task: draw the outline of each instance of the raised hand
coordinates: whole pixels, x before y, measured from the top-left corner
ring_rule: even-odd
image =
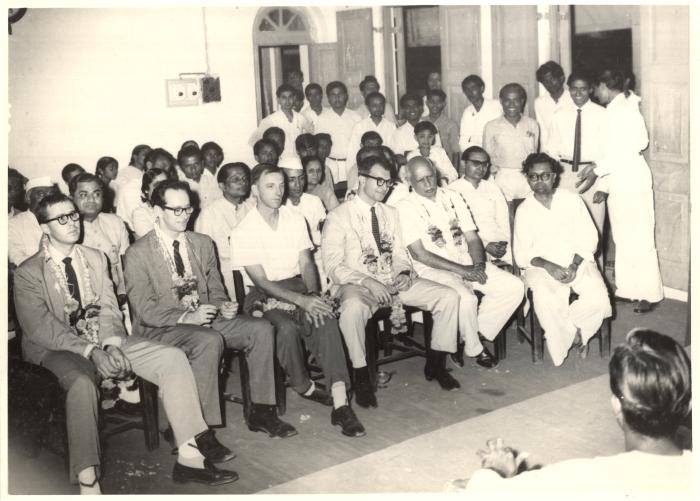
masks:
[[[489,450],[478,450],[477,453],[482,461],[482,468],[488,468],[495,471],[505,478],[509,478],[515,476],[518,472],[521,465],[529,455],[528,453],[518,453],[511,448],[505,445],[502,438],[498,437],[499,438],[487,440],[486,444]]]

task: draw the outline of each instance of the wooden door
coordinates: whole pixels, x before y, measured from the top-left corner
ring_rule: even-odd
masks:
[[[449,118],[459,123],[463,111],[466,107],[467,101],[462,91],[461,82],[468,74],[481,74],[480,13],[480,6],[446,6],[440,5],[440,12],[442,87],[447,96],[447,107]]]
[[[645,154],[652,171],[654,183],[656,222],[656,243],[664,286],[684,291],[688,291],[690,246],[689,163],[689,11],[688,6],[640,6],[640,44],[641,66],[637,81],[643,82],[642,97],[642,110],[650,135],[650,144]]]
[[[327,84],[339,78],[338,67],[338,43],[321,43],[319,44],[311,44],[309,47],[309,60],[310,68],[309,83],[312,82],[318,83],[322,87],[325,95],[325,88]],[[324,102],[324,105],[328,104]]]
[[[538,64],[537,25],[537,6],[499,6],[493,5],[492,10],[493,58],[493,70],[494,96],[497,96],[502,86],[510,82],[520,83],[526,90],[528,98],[524,114],[534,117],[533,106],[534,99],[537,95],[537,85],[535,74]]]
[[[372,8],[338,11],[336,15],[338,40],[338,71],[340,80],[344,82],[348,88],[349,96],[348,107],[355,109],[364,101],[359,90],[359,84],[366,75],[374,74],[374,51],[372,21]]]

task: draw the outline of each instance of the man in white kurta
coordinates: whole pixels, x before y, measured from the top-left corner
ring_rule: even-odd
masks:
[[[396,129],[387,145],[393,150],[396,155],[406,155],[410,152],[416,150],[419,146],[415,136],[414,128],[420,121],[424,108],[422,100],[417,96],[410,94],[406,94],[400,99],[400,104],[403,115],[406,119],[406,122]],[[442,146],[440,136],[438,133],[435,138],[435,145]]]
[[[485,261],[484,250],[467,204],[456,192],[437,187],[436,169],[423,158],[419,157],[409,161],[407,168],[408,179],[414,191],[397,205],[404,239],[412,257],[415,269],[419,276],[449,286],[460,295],[459,318],[459,332],[465,343],[465,355],[475,357],[478,364],[488,369],[498,364],[479,339],[479,332],[490,342],[495,338],[523,299],[524,288],[521,280]],[[476,289],[484,295],[480,307],[474,293]]]
[[[494,262],[501,261],[512,265],[512,241],[507,202],[501,190],[491,178],[484,178],[489,174],[490,158],[485,150],[478,146],[472,146],[464,152],[462,157],[465,165],[464,176],[448,185],[448,189],[455,191],[463,198],[469,207],[485,249],[486,255],[489,261]]]
[[[250,170],[246,164],[240,163],[232,163],[223,165],[217,174],[217,180],[223,196],[212,203],[201,211],[195,223],[195,231],[210,236],[214,242],[219,260],[219,267],[228,295],[232,300],[235,296],[235,291],[230,260],[230,236],[232,231],[251,209],[255,207],[255,199],[249,196],[250,192]]]
[[[30,210],[19,213],[8,219],[8,254],[9,262],[15,266],[19,266],[27,259],[39,251],[40,244],[43,232],[33,212],[44,197],[59,189],[49,176],[30,179],[25,186],[25,200]]]
[[[503,111],[499,101],[495,99],[488,99],[484,98],[485,85],[482,79],[476,75],[470,75],[463,80],[462,85],[463,92],[467,98],[469,102],[461,117],[460,126],[460,134],[459,145],[462,152],[472,146],[482,146],[483,136],[483,131],[486,124],[502,115]]]
[[[335,81],[327,84],[326,94],[330,107],[323,110],[318,120],[318,128],[314,133],[328,133],[332,139],[332,148],[325,165],[331,170],[335,184],[346,180],[346,169],[351,165],[353,160],[347,156],[350,140],[354,126],[361,120],[360,116],[354,111],[346,107],[348,99],[347,87],[341,82]]]
[[[199,200],[198,206],[200,210],[204,209],[216,200],[222,197],[222,193],[214,176],[210,171],[204,168],[201,152],[197,146],[187,146],[178,152],[178,162],[179,166],[177,171],[179,179],[188,183],[192,191],[196,193]]]
[[[306,117],[293,109],[295,90],[288,84],[283,84],[277,90],[277,96],[280,109],[262,119],[258,127],[249,139],[249,143],[251,147],[261,138],[266,130],[271,127],[277,127],[283,130],[285,134],[285,141],[282,155],[293,155],[295,151],[295,141],[298,136],[303,133],[313,133],[314,129],[312,123],[308,121]]]
[[[544,331],[548,351],[555,366],[562,365],[572,344],[580,337],[583,356],[588,341],[599,329],[604,319],[610,316],[612,312],[607,290],[593,257],[598,241],[598,234],[582,199],[577,194],[561,189],[553,189],[559,167],[556,162],[545,154],[536,154],[529,157],[525,168],[528,181],[533,191],[520,205],[516,214],[514,232],[514,255],[517,265],[522,269],[525,282],[532,291],[535,312]],[[569,304],[571,290],[579,295],[578,299]]]
[[[348,145],[348,166],[355,166],[357,153],[362,146],[361,141],[362,137],[366,132],[373,131],[378,133],[382,140],[382,144],[388,144],[396,128],[395,123],[388,120],[385,116],[385,111],[386,100],[384,96],[378,92],[367,95],[366,102],[369,109],[369,115],[364,118],[354,126]],[[351,189],[357,188],[356,175]],[[348,174],[348,186],[351,187],[350,178]]]
[[[328,215],[324,226],[321,250],[325,269],[331,281],[331,291],[340,296],[340,326],[359,385],[365,393],[361,406],[376,406],[376,398],[369,381],[365,350],[365,329],[367,322],[380,306],[388,306],[396,301],[395,296],[404,304],[431,311],[434,321],[425,374],[428,380],[436,379],[445,390],[459,389],[459,383],[447,373],[445,366],[447,353],[456,349],[459,297],[453,289],[426,279],[416,277],[404,244],[397,210],[380,202],[385,198],[391,183],[390,166],[384,158],[371,157],[361,160],[359,167],[360,178],[357,196],[342,204]]]
[[[320,85],[316,83],[310,83],[305,88],[306,103],[300,112],[305,119],[312,125],[314,131],[318,130],[318,119],[323,111],[324,108],[322,104],[323,98],[323,91]]]
[[[613,238],[615,242],[615,296],[639,301],[635,308],[641,313],[651,310],[650,305],[663,300],[663,290],[654,235],[655,222],[653,188],[651,172],[641,152],[648,147],[648,133],[636,99],[628,98],[618,89],[610,89],[603,83],[597,87],[596,92],[602,102],[606,103],[607,136],[601,157],[595,165],[586,166],[579,176],[583,178],[592,175],[608,178],[608,191],[607,204]],[[606,197],[601,193],[600,198]]]
[[[371,94],[380,92],[380,86],[378,80],[372,75],[367,75],[359,85],[360,91],[362,94],[364,102],[355,110],[362,119],[369,117],[372,114],[367,104],[367,97]],[[396,115],[393,107],[390,102],[386,102],[385,109],[383,116],[387,121],[395,125],[396,125]]]
[[[600,159],[607,134],[606,129],[605,108],[590,101],[590,93],[593,89],[590,80],[582,75],[572,74],[568,82],[568,93],[571,98],[568,103],[558,107],[551,119],[547,149],[548,154],[559,161],[563,170],[558,187],[574,192],[584,189],[585,185],[575,186],[579,182],[578,171],[585,166],[596,162]],[[596,179],[594,184],[586,189],[581,195],[593,219],[600,237],[602,234],[605,217],[605,204],[593,202],[595,191],[606,191],[606,179]],[[575,153],[575,131],[578,116],[580,116],[580,156],[577,163],[577,172],[572,172]]]
[[[550,131],[552,126],[552,119],[556,111],[564,107],[572,105],[571,97],[565,89],[564,85],[566,78],[563,70],[559,64],[553,61],[548,61],[539,67],[536,72],[536,80],[545,88],[545,92],[538,96],[534,101],[534,106],[535,116],[540,128],[540,146],[539,151],[548,152],[549,150]]]

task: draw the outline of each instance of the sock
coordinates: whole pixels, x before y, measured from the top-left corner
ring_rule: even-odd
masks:
[[[93,483],[97,477],[96,467],[88,467],[78,473],[78,481],[87,484]],[[86,495],[101,494],[101,490],[100,485],[98,480],[92,487],[87,487],[79,484],[80,492],[81,495]]]
[[[312,381],[311,379],[309,388],[302,394],[305,396],[310,396],[314,391],[316,387],[315,388],[315,384],[313,380]]]
[[[178,457],[177,462],[184,466],[195,468],[204,468],[204,457],[199,450],[193,436],[178,447]]]
[[[347,395],[346,386],[343,381],[337,381],[332,384],[331,388],[331,392],[333,400],[333,406],[335,410],[347,404]]]

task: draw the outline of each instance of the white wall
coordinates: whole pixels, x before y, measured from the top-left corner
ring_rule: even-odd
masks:
[[[634,16],[639,7],[635,5],[575,5],[575,33],[581,33],[613,30],[628,29],[632,27]]]
[[[249,160],[252,155],[246,141],[256,124],[252,27],[257,7],[227,7],[207,8],[209,56],[211,72],[221,77],[222,101],[193,107],[167,108],[165,101],[165,80],[178,77],[179,72],[206,72],[202,8],[159,9],[30,9],[9,38],[9,94],[10,104],[9,163],[28,177],[50,175],[59,180],[62,165],[73,161],[92,171],[98,156],[111,155],[118,159],[122,168],[128,164],[130,151],[138,142],[163,147],[175,154],[184,140],[191,138],[201,143],[212,139],[224,147],[227,161]]]

